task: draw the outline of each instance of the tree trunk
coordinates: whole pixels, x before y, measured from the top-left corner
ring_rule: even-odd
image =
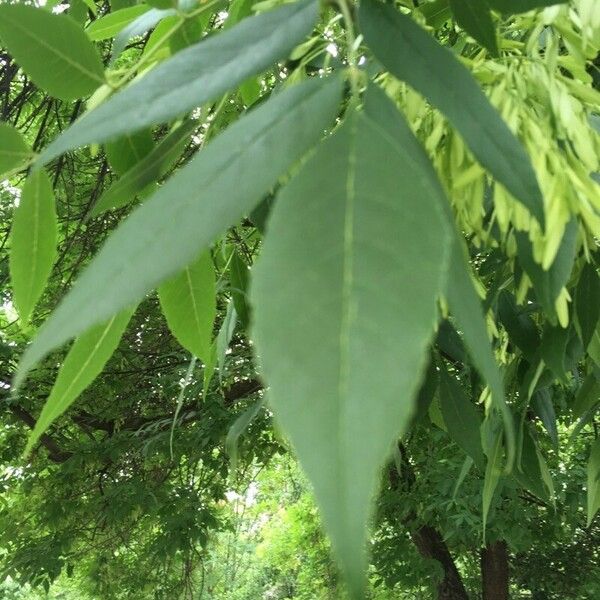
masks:
[[[469,598],[463,584],[462,580],[446,544],[438,531],[426,524],[410,534],[412,539],[421,556],[438,561],[442,566],[444,573],[444,577],[438,586],[438,600],[468,600]]]
[[[509,596],[509,570],[508,549],[505,541],[501,540],[487,545],[481,552],[481,566],[482,582],[483,600],[508,600]]]

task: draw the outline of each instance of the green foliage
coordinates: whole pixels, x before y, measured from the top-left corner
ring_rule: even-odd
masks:
[[[0,123],[0,175],[7,173],[15,168],[19,167],[31,154],[27,145],[19,132],[9,125],[4,123]]]
[[[18,206],[15,210],[10,238],[11,242],[10,269],[15,304],[23,322],[27,322],[44,289],[56,258],[57,230],[57,220],[54,196],[50,180],[44,171],[37,171],[29,176],[23,187]]]
[[[415,3],[215,0],[201,2],[76,0],[67,6],[49,2],[44,8],[0,1],[0,173],[0,229],[0,386],[3,426],[0,430],[0,549],[3,575],[33,594],[72,577],[80,598],[344,598],[338,566],[354,598],[441,597],[450,585],[459,599],[479,596],[490,583],[476,565],[496,551],[511,562],[512,580],[494,583],[500,596],[597,597],[598,426],[600,349],[598,250],[600,198],[599,70],[600,16],[597,2],[436,1]],[[305,484],[292,485],[281,475],[287,437],[313,487],[318,514]],[[257,485],[259,500],[230,496],[235,485]],[[548,564],[569,565],[577,559],[577,567],[540,580]],[[77,338],[67,354],[60,347]]]
[[[97,52],[75,21],[65,15],[53,15],[48,12],[20,4],[10,5],[2,4],[0,8],[0,38],[23,69],[36,84],[53,96],[65,100],[80,98],[88,95],[104,82],[104,70]]]

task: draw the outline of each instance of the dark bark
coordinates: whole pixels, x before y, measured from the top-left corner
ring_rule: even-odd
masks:
[[[438,600],[468,600],[468,595],[464,587],[461,577],[445,542],[438,531],[429,526],[425,525],[415,531],[411,532],[411,538],[421,556],[438,561],[441,565],[444,571],[444,577],[437,587]]]
[[[508,600],[509,596],[509,562],[507,545],[505,541],[501,540],[488,544],[481,552],[481,567],[483,600]]]

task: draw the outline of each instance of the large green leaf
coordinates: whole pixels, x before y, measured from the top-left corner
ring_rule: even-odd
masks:
[[[444,47],[409,17],[391,6],[382,4],[376,0],[362,0],[359,13],[361,29],[367,43],[376,57],[393,75],[405,81],[445,114],[454,127],[460,132],[473,153],[485,168],[521,202],[526,206],[540,223],[544,223],[543,200],[531,162],[522,145],[512,133],[488,100],[467,68],[460,63],[451,51]]]
[[[496,31],[489,7],[486,0],[450,0],[449,4],[456,20],[459,25],[477,41],[491,53],[494,55],[498,55],[498,48]]]
[[[4,123],[0,123],[0,178],[5,174],[23,164],[32,154],[21,134],[14,128],[8,124]]]
[[[445,214],[449,226],[454,233],[446,294],[450,309],[464,335],[464,339],[472,361],[491,389],[493,401],[502,415],[505,427],[508,453],[508,466],[512,465],[515,453],[515,439],[512,415],[506,403],[501,374],[493,353],[488,335],[482,307],[470,276],[466,251],[454,224],[454,219],[447,199],[433,167],[422,146],[412,133],[406,121],[384,93],[375,86],[371,86],[366,95],[365,111],[383,127],[387,128],[397,143],[409,152],[414,160],[418,162],[422,176],[427,178],[431,186],[433,198]]]
[[[15,210],[10,237],[11,247],[9,264],[15,304],[22,320],[28,320],[45,287],[56,256],[57,234],[57,220],[54,194],[50,181],[44,169],[30,174],[23,187],[19,204]]]
[[[596,439],[592,447],[587,468],[587,522],[588,528],[591,523],[595,515],[600,509],[600,439]]]
[[[113,317],[106,323],[92,329],[76,340],[67,355],[60,369],[55,383],[30,436],[25,452],[27,455],[39,438],[58,417],[66,411],[77,398],[98,376],[117,347],[124,331],[134,311],[129,309]]]
[[[43,164],[65,151],[90,143],[105,141],[126,133],[169,120],[219,96],[242,82],[251,75],[261,72],[277,60],[288,55],[291,50],[310,33],[316,20],[318,4],[315,0],[303,0],[245,20],[235,27],[211,37],[178,53],[80,119],[55,140],[41,155],[39,160]]]
[[[506,14],[511,14],[522,13],[530,10],[565,3],[569,0],[486,0],[492,8]]]
[[[21,4],[1,4],[0,9],[0,38],[18,64],[33,81],[51,95],[64,100],[80,98],[88,95],[105,82],[103,67],[99,56],[91,42],[75,21],[66,15],[56,15],[44,10]]]
[[[158,289],[161,307],[171,331],[183,347],[206,363],[211,360],[213,326],[216,313],[215,278],[214,266],[209,252],[204,251],[197,260],[186,267],[179,274],[163,283]]]
[[[587,348],[593,336],[600,319],[600,278],[596,269],[592,264],[586,263],[581,272],[575,295],[575,310],[577,318],[577,322],[580,335],[584,348]]]
[[[440,404],[443,418],[449,434],[454,440],[473,460],[481,469],[484,465],[484,453],[481,445],[480,430],[482,419],[474,405],[468,398],[458,382],[442,368],[440,383]]]
[[[389,454],[392,442],[405,430],[415,409],[415,398],[428,362],[427,348],[437,319],[436,302],[444,287],[451,231],[433,197],[434,191],[415,161],[381,126],[364,114],[352,114],[340,129],[325,142],[283,190],[274,206],[262,254],[254,272],[252,292],[256,345],[270,391],[269,399],[277,418],[289,436],[314,487],[337,556],[356,596],[360,598],[366,561],[365,542],[372,496],[377,486],[379,469]]]
[[[23,357],[15,382],[17,386],[29,369],[49,351],[136,302],[164,280],[186,266],[221,233],[253,208],[284,173],[318,141],[337,113],[341,92],[341,79],[333,77],[323,80],[314,79],[289,88],[240,119],[212,142],[174,176],[150,199],[132,213],[113,234],[39,332],[37,337]]]
[[[153,149],[112,184],[93,207],[90,216],[95,216],[107,210],[120,207],[132,202],[136,195],[153,182],[163,175],[166,171],[179,156],[188,142],[190,134],[198,127],[198,122],[189,119],[164,137]],[[119,166],[125,166],[124,161],[120,159]],[[106,144],[108,154],[110,144]],[[137,144],[138,155],[140,148]]]
[[[98,41],[113,37],[127,25],[136,19],[136,18],[149,10],[148,4],[140,4],[138,5],[129,7],[114,11],[92,22],[85,31],[91,40]]]

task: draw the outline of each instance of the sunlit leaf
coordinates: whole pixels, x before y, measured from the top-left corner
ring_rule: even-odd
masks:
[[[63,14],[58,15],[23,4],[0,4],[0,38],[18,64],[35,83],[53,96],[65,100],[80,98],[88,95],[105,82],[103,66],[96,50],[77,23],[68,16]]]
[[[27,322],[45,287],[53,266],[56,255],[57,235],[57,219],[54,194],[51,183],[45,171],[39,170],[29,176],[23,187],[18,207],[15,209],[10,237],[11,246],[10,257],[10,272],[15,304],[23,322]]]
[[[210,361],[213,326],[216,314],[215,275],[212,259],[209,252],[203,252],[199,258],[183,269],[181,273],[161,284],[158,291],[161,307],[171,331],[183,347],[205,362]]]
[[[7,123],[0,123],[0,178],[6,173],[21,166],[32,154],[21,134],[15,129]]]

